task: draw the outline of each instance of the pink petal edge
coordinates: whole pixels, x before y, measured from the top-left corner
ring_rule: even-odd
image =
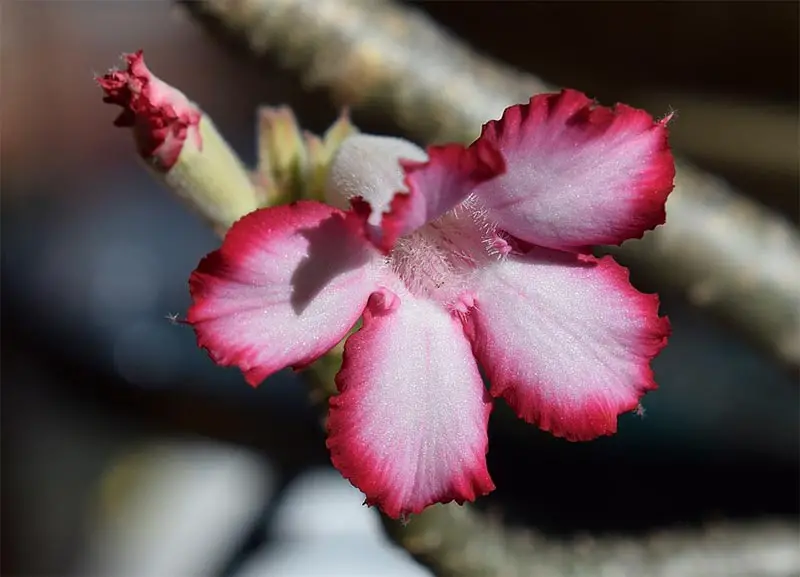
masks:
[[[186,317],[196,332],[198,343],[218,365],[240,367],[250,385],[256,386],[271,374],[288,366],[303,366],[315,360],[341,341],[360,316],[372,292],[378,287],[373,269],[381,256],[363,236],[363,224],[356,216],[316,202],[302,201],[293,204],[258,210],[238,220],[228,232],[221,248],[205,257],[190,277],[189,285],[193,303]]]
[[[613,109],[597,105],[582,93],[567,89],[559,93],[535,95],[528,104],[510,106],[499,120],[488,122],[474,145],[489,143],[503,154],[507,165],[505,174],[478,187],[476,194],[500,228],[521,239],[534,244],[562,250],[588,252],[588,247],[603,244],[618,244],[630,238],[639,238],[647,231],[665,222],[665,201],[672,189],[675,172],[674,161],[668,145],[667,118],[657,122],[646,112],[618,103]]]
[[[608,256],[598,259],[588,255],[578,255],[534,248],[527,256],[510,258],[483,273],[476,283],[476,304],[465,321],[475,354],[488,376],[491,395],[505,399],[520,417],[559,437],[574,441],[588,440],[616,432],[618,415],[637,408],[642,395],[657,388],[649,362],[665,347],[670,331],[669,319],[658,316],[659,297],[640,293],[629,283],[627,270]]]
[[[381,234],[373,236],[373,241],[383,252],[388,252],[399,238],[438,218],[465,200],[477,186],[505,172],[505,165],[502,155],[487,141],[466,148],[457,144],[427,147],[428,160],[424,162],[401,160],[400,164],[405,174],[405,183],[407,190],[396,193],[390,204],[390,209],[384,213],[381,222]]]
[[[470,501],[493,490],[494,485],[486,467],[485,455],[488,449],[487,425],[492,406],[468,343],[458,322],[432,302],[386,291],[372,295],[365,313],[363,327],[346,341],[342,368],[336,379],[339,394],[331,398],[327,442],[334,466],[366,495],[366,505],[376,505],[390,517],[397,518],[419,513],[433,503]]]
[[[127,65],[127,70],[113,70],[95,79],[105,93],[104,102],[121,106],[123,110],[114,122],[116,126],[133,128],[139,154],[148,161],[156,163],[162,170],[167,170],[175,164],[187,139],[191,139],[199,149],[203,146],[199,128],[202,113],[183,93],[159,79],[146,66],[143,57],[143,50],[134,53],[124,55]]]

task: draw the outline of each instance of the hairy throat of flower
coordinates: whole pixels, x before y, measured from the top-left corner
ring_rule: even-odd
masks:
[[[434,300],[451,310],[465,312],[472,303],[472,296],[469,289],[471,278],[480,267],[501,258],[502,254],[496,248],[497,235],[493,226],[471,202],[467,201],[444,215],[406,236],[399,239],[389,256],[389,264],[414,296]]]

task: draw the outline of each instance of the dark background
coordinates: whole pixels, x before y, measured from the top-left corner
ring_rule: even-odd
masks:
[[[144,47],[150,68],[198,102],[248,163],[254,161],[255,109],[260,103],[293,105],[304,127],[319,132],[335,118],[336,110],[321,92],[308,93],[291,74],[218,46],[169,2],[10,2],[2,6],[2,419],[2,570],[5,575],[68,574],[93,538],[88,520],[103,503],[99,491],[111,470],[132,451],[178,437],[211,438],[246,447],[275,470],[278,490],[307,468],[329,463],[318,421],[302,384],[292,375],[280,375],[253,391],[235,371],[216,368],[195,345],[191,330],[169,324],[164,315],[184,312],[188,304],[187,278],[201,257],[219,244],[214,235],[163,190],[137,164],[130,136],[110,125],[117,111],[102,104],[91,75],[118,63],[118,54]],[[722,518],[798,517],[798,377],[727,329],[667,293],[662,298],[675,330],[671,343],[655,363],[660,390],[645,397],[646,417],[623,416],[618,436],[577,445],[553,439],[497,410],[493,416],[489,462],[498,490],[480,506],[501,510],[510,521],[566,536],[578,532],[631,533]],[[440,2],[419,4],[424,10],[484,51],[556,84],[578,88],[607,103],[626,101],[658,115],[677,108],[672,140],[677,151],[726,177],[758,201],[798,222],[798,4],[789,2],[545,2]],[[354,114],[354,122],[366,131],[394,132],[394,125]],[[260,529],[240,545],[248,552],[270,536]],[[654,288],[634,276],[633,281],[646,291]]]

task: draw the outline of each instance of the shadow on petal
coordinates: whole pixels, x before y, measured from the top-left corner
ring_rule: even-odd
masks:
[[[296,314],[300,315],[320,292],[342,274],[364,266],[375,256],[371,248],[362,237],[357,234],[342,215],[335,214],[312,228],[301,229],[300,233],[308,242],[308,255],[301,260],[292,276],[291,283],[292,287],[291,304]]]

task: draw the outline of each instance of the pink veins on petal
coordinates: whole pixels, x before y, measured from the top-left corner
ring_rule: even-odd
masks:
[[[232,226],[221,248],[204,259],[189,281],[194,302],[187,315],[201,345],[221,365],[239,366],[253,385],[286,366],[306,366],[340,341],[361,316],[364,324],[345,344],[343,366],[336,379],[339,394],[331,398],[327,442],[335,466],[378,507],[394,518],[417,512],[436,502],[471,501],[495,488],[486,466],[487,424],[493,398],[503,397],[520,417],[568,440],[586,440],[616,432],[618,414],[638,409],[641,396],[656,387],[649,363],[667,343],[669,322],[658,314],[658,297],[640,293],[629,283],[627,271],[608,257],[597,259],[587,254],[590,246],[638,237],[661,222],[675,171],[664,123],[626,105],[603,109],[575,90],[533,97],[528,104],[510,107],[499,121],[489,122],[476,143],[421,149],[404,140],[356,134],[343,143],[330,169],[325,203],[306,202],[255,211]],[[490,378],[489,390],[483,386],[478,367]]]

